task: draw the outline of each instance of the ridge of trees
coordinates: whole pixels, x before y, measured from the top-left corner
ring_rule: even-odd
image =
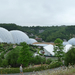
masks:
[[[35,36],[39,36],[37,37],[42,38],[43,41],[48,42],[54,42],[56,38],[59,38],[63,40],[65,39],[68,40],[73,37],[75,36],[75,26],[74,25],[66,26],[41,26],[43,27],[39,26],[35,26],[37,27],[31,26],[32,27],[24,26],[19,26],[15,24],[11,23],[10,24],[2,23],[1,22],[0,27],[1,27],[5,28],[10,31],[13,30],[20,30],[26,33],[30,38],[34,38],[35,40]],[[39,30],[43,30],[44,31],[40,33]],[[33,36],[29,36],[32,34],[33,34]]]

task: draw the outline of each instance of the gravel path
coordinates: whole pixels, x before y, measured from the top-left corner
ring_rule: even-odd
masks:
[[[40,72],[41,73],[46,71],[50,71],[53,72],[51,71],[61,70],[61,67],[57,68],[51,69],[49,69],[41,71],[31,72],[26,72],[22,74],[25,75],[30,75]],[[1,75],[22,75],[19,73],[15,73],[17,74],[0,74]]]

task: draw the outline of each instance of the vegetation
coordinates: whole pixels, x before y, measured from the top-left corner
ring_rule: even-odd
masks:
[[[72,65],[74,65],[75,63],[74,59],[75,61],[75,48],[73,46],[65,55],[65,65],[67,65],[68,67],[69,63]]]
[[[25,64],[27,63],[28,66],[31,64],[31,65],[35,65],[36,64],[46,63],[46,59],[40,56],[36,56],[35,57],[33,55],[35,52],[38,52],[38,49],[42,49],[42,47],[38,48],[38,46],[35,46],[35,45],[28,45],[26,43],[21,43],[21,45],[16,45],[16,47],[15,48],[13,48],[13,44],[6,44],[6,43],[2,43],[2,44],[0,44],[1,49],[0,50],[1,52],[0,52],[0,62],[1,64],[0,64],[0,67],[8,67],[10,65],[11,67],[19,67],[21,63],[22,64],[22,62],[19,61],[24,60],[24,57],[26,62]],[[23,53],[22,55],[24,56],[23,59],[20,59],[21,53]],[[27,66],[23,64],[23,66]],[[28,55],[27,53],[29,53],[29,56]],[[3,62],[6,61],[6,63]],[[25,50],[27,50],[25,51]],[[26,52],[24,53],[24,52]],[[2,47],[1,46],[2,46]],[[24,55],[25,55],[25,56]],[[30,56],[30,57],[29,57]],[[37,59],[38,59],[38,60]],[[28,62],[27,61],[28,61]]]
[[[64,51],[63,50],[64,48],[62,44],[64,42],[59,38],[57,38],[54,42],[55,46],[54,44],[54,51],[52,52],[54,52],[56,57],[58,57],[58,61],[61,61],[61,59],[64,55]]]
[[[16,47],[16,48],[12,50],[7,54],[5,59],[8,61],[8,65],[12,65],[10,66],[15,67],[19,66],[17,63],[17,62],[19,55],[20,47]]]
[[[27,43],[22,43],[19,45],[16,44],[16,48],[13,48],[13,44],[1,43],[0,46],[0,67],[7,67],[7,69],[0,69],[0,72],[7,73],[19,73],[19,68],[12,68],[8,69],[10,67],[8,66],[15,67],[19,67],[20,64],[23,64],[23,68],[24,67],[28,66],[26,67],[28,68],[24,69],[24,72],[37,71],[39,71],[52,68],[58,67],[62,65],[62,62],[60,62],[61,59],[64,55],[65,54],[65,65],[67,65],[68,66],[70,62],[73,66],[75,63],[75,49],[74,47],[69,50],[66,54],[63,52],[63,47],[62,43],[64,39],[68,40],[74,36],[75,36],[75,26],[58,26],[46,27],[48,26],[44,27],[36,26],[37,27],[31,26],[33,27],[28,27],[26,26],[22,27],[15,24],[0,24],[0,27],[3,27],[9,30],[9,31],[12,30],[20,30],[26,33],[28,33],[26,34],[30,37],[37,38],[34,36],[38,36],[38,37],[43,39],[43,41],[48,42],[53,42],[55,43],[54,50],[55,56],[58,57],[58,61],[57,62],[53,60],[44,58],[42,56],[38,56],[34,57],[33,55],[36,51],[38,54],[40,50],[43,50],[42,46],[41,48],[38,48],[37,46],[29,45],[25,44]],[[31,68],[27,67],[31,64],[32,65],[42,64],[41,65],[40,67],[35,67],[37,68],[33,67]],[[59,74],[61,75],[65,75],[66,73],[65,74],[61,73]],[[44,64],[46,64],[46,66],[41,66]],[[40,30],[43,30],[41,33]],[[74,68],[72,71],[75,70]],[[32,36],[30,35],[33,34]],[[68,75],[68,73],[66,74]]]
[[[30,61],[32,57],[32,55],[29,51],[29,47],[24,41],[22,44],[21,42],[22,49],[20,51],[18,59],[18,63],[25,65],[23,66],[28,66]]]
[[[64,26],[66,25],[62,26],[49,26],[51,27],[47,26],[42,26],[44,27],[39,26],[33,27],[35,26],[30,27],[26,26],[19,26],[15,24],[0,24],[0,27],[3,27],[10,31],[11,30],[20,30],[26,33],[27,33],[27,35],[31,38],[37,38],[34,36],[40,37],[38,38],[42,38],[43,41],[48,42],[53,42],[57,39],[55,38],[59,38],[63,40],[65,39],[68,40],[73,37],[75,36],[75,26],[71,25],[73,26]],[[42,32],[41,33],[41,31],[42,31]],[[32,34],[32,35],[31,36],[31,34]]]
[[[40,75],[75,75],[75,67],[73,68],[74,67],[70,68],[67,67],[66,69],[60,68],[62,69],[56,70],[44,70],[43,72],[39,72],[39,71],[34,73],[34,74],[31,75],[37,75],[37,74]],[[19,69],[17,68],[12,68],[8,69],[0,69],[0,74],[6,74],[13,73],[11,74],[15,73],[19,73]],[[28,71],[29,73],[29,70],[34,71],[36,71],[40,69],[40,67],[36,68],[31,69],[33,68],[25,69],[24,68],[24,72]],[[28,74],[30,75],[32,74]]]
[[[61,65],[60,62],[56,62],[58,61],[54,62],[50,63],[52,64],[46,65],[42,65],[38,67],[31,66],[33,67],[29,68],[31,67],[27,67],[23,68],[23,72],[28,72],[39,71],[49,69],[53,68],[58,67]],[[0,69],[0,72],[2,72],[2,74],[6,74],[13,73],[11,74],[15,73],[19,73],[19,68],[3,68],[5,69]]]

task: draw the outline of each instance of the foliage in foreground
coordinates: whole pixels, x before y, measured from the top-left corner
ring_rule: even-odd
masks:
[[[68,69],[62,69],[50,71],[38,72],[34,73],[36,74],[32,74],[33,75],[75,75],[75,68],[72,68]],[[32,75],[30,74],[28,74],[30,75]]]
[[[75,48],[72,47],[65,55],[65,65],[67,65],[68,66],[70,62],[71,65],[75,64]]]
[[[64,42],[59,38],[57,38],[54,42],[55,46],[54,44],[54,51],[53,51],[56,57],[58,57],[58,61],[61,61],[61,57],[65,56],[64,55],[64,51],[63,50],[64,48],[62,43]]]
[[[20,46],[23,46],[21,50],[20,51],[18,59],[18,63],[21,64],[23,64],[23,66],[28,66],[31,60],[32,56],[32,55],[29,50],[29,46],[24,42],[20,44],[22,45]]]
[[[44,65],[46,66],[41,65],[40,67],[33,67],[33,65],[30,69],[29,67],[23,69],[23,72],[28,72],[39,71],[49,69],[55,68],[61,66],[61,62],[53,62],[49,65]],[[0,69],[0,75],[1,73],[5,74],[8,73],[6,74],[15,73],[19,73],[19,71],[20,73],[19,68],[3,68],[5,69]]]

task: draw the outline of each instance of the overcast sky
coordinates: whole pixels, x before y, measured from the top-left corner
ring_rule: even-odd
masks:
[[[18,25],[25,26],[45,26],[60,25],[75,25],[75,0],[0,0],[0,23],[14,23]]]

